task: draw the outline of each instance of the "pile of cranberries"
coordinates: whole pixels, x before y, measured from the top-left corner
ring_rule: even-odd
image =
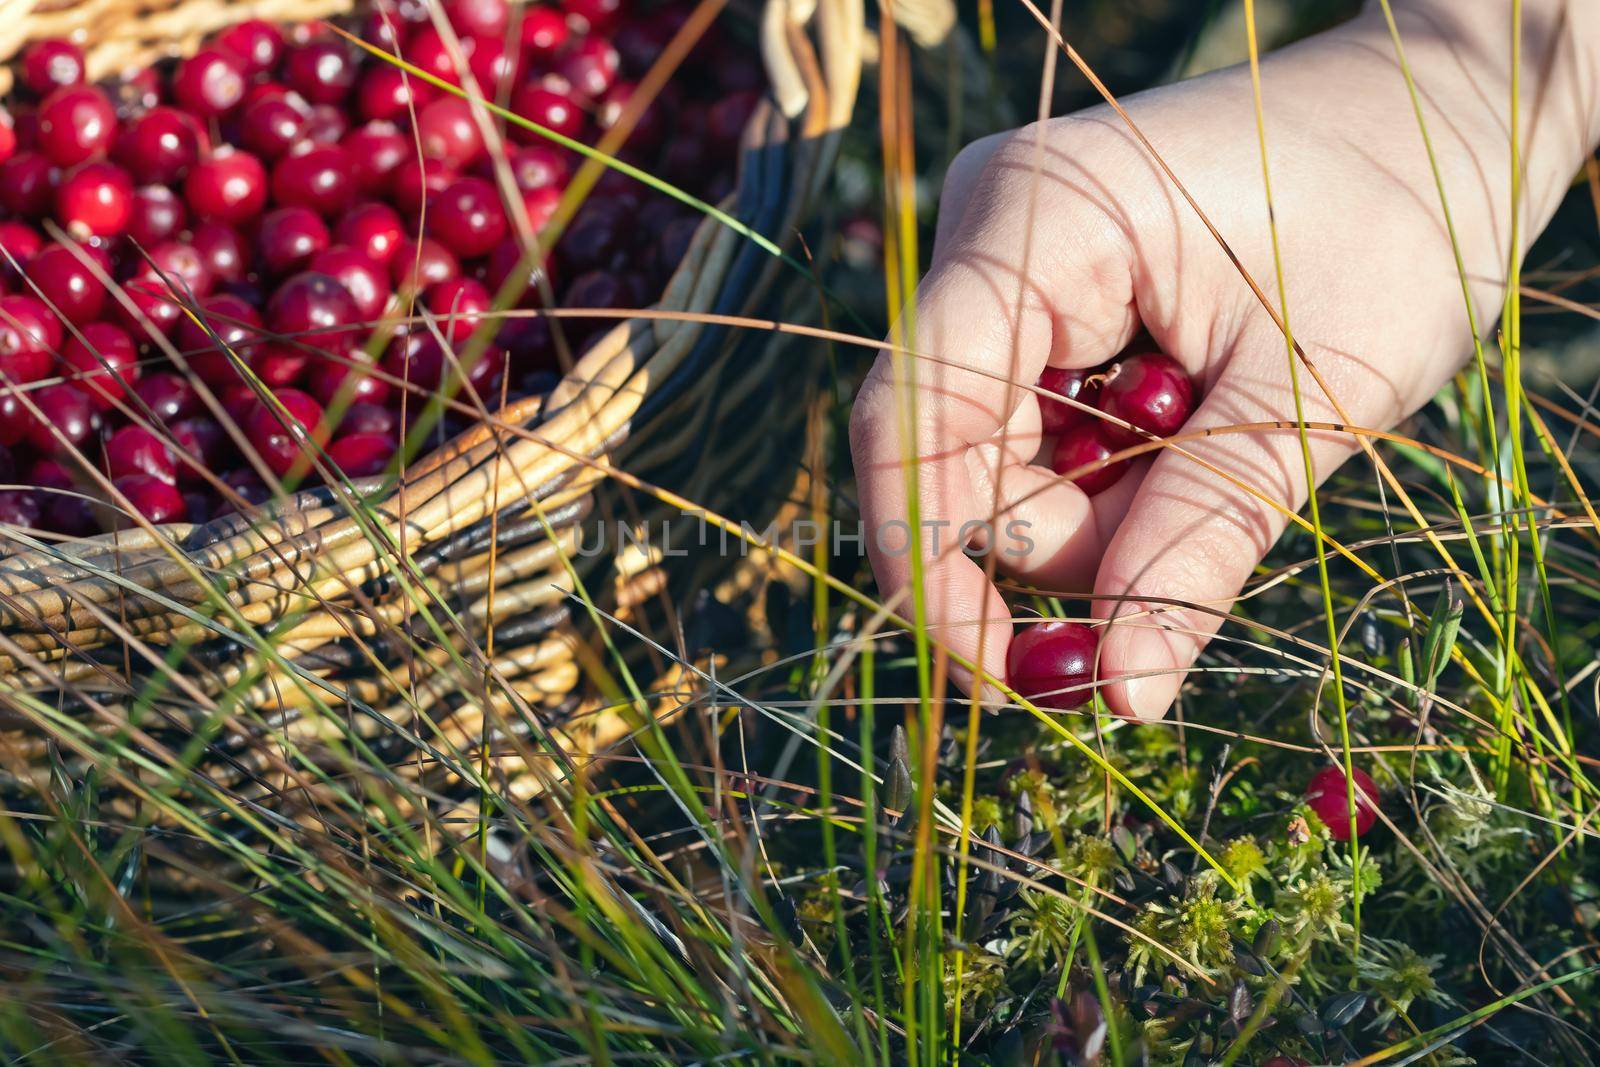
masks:
[[[1178,432],[1194,409],[1195,387],[1179,362],[1162,353],[1151,351],[1130,354],[1093,369],[1046,368],[1038,382],[1040,388],[1100,411],[1154,437],[1168,437]],[[1112,486],[1126,470],[1127,460],[1105,463],[1116,452],[1147,439],[1141,434],[1072,406],[1052,396],[1039,395],[1043,433],[1054,439],[1049,466],[1059,474],[1074,473],[1074,481],[1087,495],[1094,495]]]
[[[62,39],[34,43],[18,62],[18,91],[0,110],[0,479],[0,522],[80,536],[129,521],[102,501],[91,467],[151,522],[199,521],[268,495],[261,469],[299,485],[316,476],[313,443],[344,473],[355,478],[389,470],[404,433],[434,392],[469,386],[488,404],[550,387],[562,353],[576,353],[609,321],[487,315],[503,286],[523,307],[628,308],[648,306],[682,256],[698,220],[688,208],[612,171],[602,176],[542,263],[518,239],[547,224],[582,158],[514,125],[486,138],[468,103],[354,47],[321,24],[283,28],[253,20],[225,29],[192,56],[108,82],[88,83],[81,49]],[[403,0],[349,29],[447,83],[466,84],[547,129],[593,144],[620,119],[640,79],[683,25],[690,7],[667,3],[625,13],[620,0],[560,0],[560,7],[495,0]],[[714,31],[635,123],[618,155],[706,199],[730,190],[738,140],[763,91],[764,76],[753,50]],[[453,32],[435,24],[430,6],[440,5]],[[482,321],[487,344],[465,345]],[[245,380],[241,360],[267,392]],[[170,361],[158,335],[181,355]]]

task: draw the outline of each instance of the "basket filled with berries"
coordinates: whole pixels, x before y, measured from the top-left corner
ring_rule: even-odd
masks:
[[[769,4],[744,24],[717,5],[418,0],[353,9],[339,0],[16,6],[0,51],[10,54],[0,126],[0,728],[5,782],[32,782],[91,753],[57,751],[62,730],[130,743],[140,759],[168,758],[181,738],[203,741],[207,784],[270,796],[304,775],[258,741],[345,750],[355,742],[411,777],[450,782],[491,743],[521,744],[578,704],[584,641],[574,627],[574,600],[624,595],[657,561],[578,558],[573,553],[613,464],[670,480],[739,446],[724,424],[761,403],[774,350],[730,323],[769,304],[785,273],[781,242],[802,229],[856,95],[863,15],[858,0]],[[769,474],[733,463],[729,490],[758,488]]]

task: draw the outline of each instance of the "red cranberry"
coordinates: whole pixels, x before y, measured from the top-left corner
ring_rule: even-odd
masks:
[[[4,108],[0,108],[0,162],[7,160],[15,153],[18,147],[18,138],[13,118]]]
[[[146,185],[135,190],[132,198],[130,216],[126,232],[129,239],[139,246],[148,247],[172,238],[183,229],[187,221],[187,212],[182,202],[170,188],[164,185]]]
[[[491,295],[483,285],[469,278],[458,278],[430,285],[423,293],[423,301],[429,312],[438,319],[441,330],[449,341],[460,345],[475,332],[484,315],[490,312],[493,303]]]
[[[99,427],[100,415],[95,403],[84,393],[68,384],[55,384],[36,391],[31,395],[39,413],[26,439],[41,454],[63,453],[80,448]]]
[[[1332,766],[1318,771],[1309,781],[1305,795],[1306,801],[1333,839],[1341,841],[1349,840],[1351,835],[1351,816],[1349,802],[1349,782],[1342,767]],[[1373,778],[1363,769],[1352,767],[1356,805],[1355,831],[1358,836],[1367,834],[1377,821],[1380,801],[1378,788]]]
[[[288,84],[313,103],[333,104],[341,102],[354,86],[359,69],[355,58],[342,42],[334,40],[317,40],[293,50],[288,57],[284,67],[284,77]]]
[[[238,132],[241,143],[264,160],[276,160],[305,138],[310,120],[310,109],[294,94],[280,94],[257,98],[243,108],[239,120]]]
[[[234,225],[259,216],[267,200],[267,177],[260,160],[250,153],[224,147],[193,167],[185,183],[185,199],[198,218]]]
[[[537,233],[547,225],[559,206],[562,194],[554,185],[527,191],[522,194],[522,206],[532,230]]]
[[[33,93],[42,97],[60,88],[79,84],[85,80],[85,58],[81,49],[70,41],[60,38],[50,38],[36,42],[28,47],[21,58],[21,73],[23,82]]]
[[[571,139],[581,138],[584,128],[584,115],[578,104],[569,96],[534,82],[519,89],[512,99],[512,112],[539,126]],[[542,135],[520,127],[514,127],[511,132],[518,140],[531,143],[540,139]]]
[[[349,478],[362,478],[381,474],[388,468],[395,452],[395,442],[391,437],[372,434],[354,434],[339,439],[330,446],[328,452],[330,460]]]
[[[50,353],[61,344],[61,325],[44,305],[32,297],[23,295],[0,296],[0,379],[20,384],[39,380],[51,371]]]
[[[252,371],[260,380],[273,389],[299,384],[307,367],[311,362],[311,352],[304,348],[289,344],[268,344],[251,359]]]
[[[80,327],[80,335],[67,340],[63,353],[64,361],[77,373],[71,383],[91,398],[101,410],[106,410],[126,395],[127,387],[141,378],[136,347],[128,333],[111,323],[89,322]]]
[[[410,158],[397,167],[392,176],[392,199],[396,207],[408,218],[414,218],[422,212],[424,204],[446,188],[456,180],[457,175],[439,160]]]
[[[431,102],[418,115],[415,128],[424,156],[440,160],[453,169],[461,169],[470,165],[484,153],[484,143],[470,105],[465,99],[446,96]]]
[[[331,276],[342,284],[354,302],[359,320],[373,322],[381,317],[391,293],[390,283],[386,271],[363,253],[347,246],[335,245],[321,252],[310,263],[311,270]]]
[[[125,126],[116,143],[116,159],[140,182],[150,184],[171,184],[181,179],[209,148],[209,139],[193,116],[172,107],[155,107]]]
[[[398,420],[394,409],[375,403],[357,402],[349,406],[339,424],[340,435],[373,434],[394,438],[398,428]]]
[[[219,283],[238,283],[243,281],[247,274],[251,251],[243,236],[231,226],[214,222],[204,222],[194,227],[190,243],[200,254],[214,280]]]
[[[258,254],[268,270],[276,274],[285,274],[304,269],[315,255],[329,245],[330,235],[327,227],[317,213],[306,207],[291,206],[274,209],[262,217],[257,243]]]
[[[48,213],[53,202],[55,186],[59,172],[46,156],[33,152],[19,152],[0,165],[0,205],[15,215],[32,218],[40,217]]]
[[[372,67],[363,75],[358,90],[358,111],[366,120],[398,120],[408,115],[413,107],[421,108],[437,94],[434,88],[421,80],[392,65],[381,63]]]
[[[1093,407],[1100,393],[1099,379],[1095,371],[1072,368],[1047,367],[1037,382],[1041,388]],[[1098,421],[1090,415],[1059,400],[1039,395],[1042,429],[1044,434],[1057,435],[1071,428],[1089,421]]]
[[[555,10],[544,7],[529,6],[523,10],[520,32],[520,41],[523,51],[531,57],[540,58],[552,56],[560,50],[570,37],[570,31],[564,18]]]
[[[469,68],[480,92],[486,99],[498,99],[507,88],[519,82],[525,72],[520,52],[508,49],[501,38],[478,37],[469,62]]]
[[[152,291],[169,291],[185,304],[206,296],[212,291],[213,279],[201,253],[192,246],[181,242],[167,242],[150,251],[148,263],[129,281],[149,280],[161,288],[152,287]]]
[[[178,325],[174,341],[192,371],[212,389],[224,388],[239,381],[239,374],[230,351],[239,359],[248,362],[261,340],[262,324],[260,316],[251,304],[232,294],[218,294],[201,301],[198,310],[199,323],[186,316]]]
[[[620,67],[620,60],[617,50],[606,37],[592,36],[580,41],[562,57],[555,70],[570,83],[575,93],[590,100],[601,99],[617,80]]]
[[[25,223],[12,220],[0,221],[0,261],[0,276],[15,277],[12,261],[19,267],[25,267],[43,246],[43,238],[31,227]]]
[[[622,10],[622,0],[563,0],[562,7],[568,14],[569,18],[585,28],[590,32],[603,32],[617,20]]]
[[[107,292],[87,263],[79,259],[72,249],[60,244],[53,244],[41,250],[27,267],[27,274],[44,300],[70,321],[88,323],[98,318],[107,298]]]
[[[133,211],[133,186],[128,174],[113,163],[88,163],[77,168],[62,181],[56,192],[56,215],[77,239],[120,235],[127,227]]]
[[[199,401],[192,385],[179,375],[169,372],[157,372],[142,377],[134,386],[135,394],[158,422],[169,423],[176,419],[198,413]]]
[[[330,145],[313,145],[287,155],[275,164],[272,175],[272,195],[279,204],[305,206],[330,216],[338,214],[349,207],[356,190],[352,160],[342,147]]]
[[[1180,431],[1193,409],[1193,385],[1180,364],[1165,354],[1152,352],[1139,354],[1115,362],[1106,373],[1099,401],[1100,410],[1157,437],[1169,437]],[[1131,444],[1142,439],[1139,434],[1105,423],[1106,434],[1113,440]]]
[[[510,21],[510,8],[505,0],[447,0],[444,6],[446,16],[457,32],[484,38],[498,38],[505,35]]]
[[[256,448],[270,469],[280,476],[287,474],[299,463],[303,467],[309,465],[309,456],[315,454],[307,442],[323,443],[328,438],[322,407],[310,395],[295,389],[281,389],[274,394],[283,411],[279,411],[276,405],[260,404],[250,414],[244,428],[251,445]]]
[[[228,441],[221,426],[209,417],[199,416],[177,420],[169,428],[176,451],[189,457],[192,462],[175,463],[176,476],[180,483],[204,481],[202,473],[215,467]]]
[[[335,236],[338,243],[352,247],[380,266],[387,266],[405,235],[400,215],[386,204],[374,201],[360,204],[342,216],[336,225]]]
[[[183,496],[171,483],[147,474],[132,474],[113,480],[113,485],[135,512],[154,526],[183,520],[187,513],[187,505]]]
[[[403,58],[414,66],[448,83],[460,84],[452,48],[434,26],[426,25],[418,28],[407,40]],[[463,60],[469,61],[476,42],[472,37],[458,38],[460,53]]]
[[[231,111],[243,101],[247,84],[245,63],[231,51],[213,47],[204,49],[179,63],[174,73],[171,85],[174,100],[187,111],[202,117],[219,117]]]
[[[331,358],[318,361],[311,369],[309,379],[310,391],[326,408],[333,409],[342,404],[380,405],[388,400],[392,391],[389,381],[374,373],[361,353],[352,353],[347,359]],[[347,429],[341,421],[341,433],[354,432]]]
[[[284,48],[283,34],[271,22],[252,18],[221,30],[213,41],[216,46],[238,57],[248,74],[257,75],[267,73],[277,66]]]
[[[1078,471],[1072,480],[1086,495],[1093,496],[1112,486],[1127,469],[1127,460],[1105,463],[1120,447],[1104,433],[1104,424],[1097,419],[1068,429],[1059,436],[1052,455],[1051,467],[1058,475]]]
[[[354,301],[343,285],[327,274],[305,271],[290,278],[275,292],[268,306],[266,318],[272,332],[302,343],[325,346],[344,351],[353,346],[359,338],[350,327],[360,319]]]
[[[460,257],[471,258],[486,255],[506,235],[507,221],[497,191],[491,183],[479,178],[469,177],[458,180],[430,202],[427,220],[428,233]]]
[[[538,143],[519,147],[513,150],[508,160],[513,178],[520,189],[529,191],[551,187],[564,190],[572,172],[569,152],[548,143]]]
[[[1084,624],[1062,621],[1048,621],[1029,626],[1014,634],[1007,655],[1007,682],[1011,688],[1040,707],[1064,711],[1082,706],[1091,700],[1098,639],[1094,631]]]
[[[391,276],[397,290],[403,291],[420,289],[435,283],[446,281],[459,275],[461,269],[454,253],[432,238],[425,237],[419,242],[408,239],[402,240],[390,262]]]
[[[117,121],[113,107],[103,92],[96,87],[75,85],[56,90],[41,105],[39,113],[39,148],[57,166],[68,167],[106,155],[117,132]]]
[[[350,120],[339,106],[328,104],[318,104],[312,106],[306,130],[306,139],[317,144],[342,144],[350,132]]]
[[[126,425],[114,432],[105,444],[107,470],[114,479],[130,475],[148,475],[170,484],[176,483],[177,468],[176,457],[166,441],[150,429],[137,425]]]
[[[342,142],[351,162],[357,187],[366,196],[386,194],[399,167],[416,156],[416,144],[392,122],[373,120],[354,131]]]

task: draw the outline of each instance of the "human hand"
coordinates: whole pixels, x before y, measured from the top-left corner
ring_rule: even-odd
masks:
[[[909,395],[889,353],[881,354],[858,398],[850,430],[867,529],[909,516],[904,444],[911,443],[924,544],[926,615],[934,640],[1003,679],[1011,613],[979,563],[951,546],[963,523],[1024,523],[1033,548],[1022,557],[992,554],[1000,573],[1050,591],[1093,593],[1095,617],[1114,621],[1101,639],[1098,677],[1113,711],[1150,719],[1166,713],[1188,668],[1307,492],[1298,430],[1223,432],[1139,458],[1111,488],[1091,497],[1044,466],[1038,397],[1029,388],[1046,366],[1093,368],[1116,355],[1142,330],[1195,377],[1202,400],[1184,432],[1296,418],[1285,337],[1241,274],[1241,267],[1279,308],[1249,69],[1237,68],[1123,100],[1128,114],[1223,235],[1237,266],[1121,119],[1105,106],[975,143],[959,155],[946,178],[931,268],[917,291],[914,340],[915,440],[900,431],[899,411]],[[1471,351],[1466,302],[1429,161],[1381,11],[1363,18],[1264,59],[1262,94],[1283,280],[1292,332],[1330,392],[1299,368],[1305,419],[1385,429],[1428,401]],[[1509,251],[1509,4],[1449,5],[1424,0],[1397,8],[1482,334],[1491,336]],[[1593,81],[1600,41],[1593,12],[1554,0],[1524,3],[1522,239],[1542,228],[1600,128]],[[867,538],[882,593],[908,616],[911,559]],[[1317,481],[1359,448],[1350,432],[1307,432]],[[954,666],[955,682],[970,689],[970,674]]]

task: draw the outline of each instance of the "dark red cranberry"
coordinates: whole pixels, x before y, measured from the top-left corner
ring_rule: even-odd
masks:
[[[374,201],[358,205],[340,217],[335,230],[335,238],[339,244],[350,246],[365,255],[380,266],[387,267],[405,235],[401,218],[395,210],[384,203]]]
[[[320,444],[326,441],[328,434],[322,407],[310,395],[295,389],[282,389],[275,393],[276,405],[260,404],[251,412],[244,427],[247,438],[271,470],[282,477],[298,465],[303,469],[309,469],[310,459],[315,453],[310,443]]]
[[[306,137],[311,116],[310,109],[297,95],[287,93],[257,98],[241,110],[238,126],[238,136],[243,145],[264,160],[274,160],[283,155]]]
[[[63,383],[44,387],[33,392],[30,396],[39,410],[26,439],[40,454],[65,453],[80,448],[100,426],[100,415],[96,405],[86,394],[68,384]]]
[[[195,118],[175,108],[162,106],[151,109],[124,127],[116,143],[116,159],[140,182],[150,184],[171,184],[181,179],[209,149],[209,139]]]
[[[175,294],[183,303],[189,303],[209,295],[215,283],[201,253],[191,245],[181,242],[167,242],[150,251],[148,261],[132,280],[148,279]]]
[[[482,178],[468,177],[457,181],[435,197],[430,203],[426,222],[429,234],[461,258],[473,258],[485,255],[507,234],[507,220],[496,188]]]
[[[351,327],[360,320],[355,303],[345,287],[330,275],[307,271],[291,276],[274,294],[267,308],[266,321],[274,333],[301,343],[344,351],[356,344],[360,336]]]
[[[448,83],[459,84],[459,77],[452,47],[433,25],[423,25],[411,34],[406,43],[403,58],[414,66]],[[473,37],[458,38],[461,59],[469,62],[476,43]]]
[[[169,428],[175,452],[188,457],[192,462],[176,462],[175,467],[177,479],[180,483],[204,482],[203,472],[214,469],[228,442],[225,432],[215,420],[205,416],[197,416],[175,421]]]
[[[225,147],[195,165],[189,173],[185,185],[185,195],[190,208],[198,218],[233,225],[255,218],[265,207],[267,196],[267,175],[259,159],[247,152]]]
[[[484,38],[499,38],[506,34],[510,20],[510,8],[505,0],[447,0],[444,6],[445,13],[456,32]]]
[[[350,435],[367,433],[390,437],[395,437],[398,427],[398,419],[393,409],[376,403],[356,402],[349,406],[339,424],[338,428],[341,435]]]
[[[89,323],[98,318],[107,298],[107,291],[88,264],[71,249],[61,244],[53,244],[41,250],[27,267],[27,275],[47,304],[53,305],[61,315],[74,322]]]
[[[0,296],[0,380],[20,384],[39,380],[47,375],[51,368],[51,353],[61,344],[61,328],[59,322],[44,305],[32,297],[19,294]]]
[[[610,268],[624,247],[623,231],[627,223],[623,212],[612,201],[599,201],[586,205],[573,220],[559,243],[562,265],[577,271]]]
[[[312,360],[312,354],[308,349],[291,344],[268,344],[254,355],[251,361],[252,369],[257,377],[268,386],[275,389],[299,384]]]
[[[657,242],[656,253],[656,266],[660,277],[666,278],[682,263],[701,221],[697,218],[690,217],[680,219],[668,225]]]
[[[619,309],[628,307],[630,294],[619,278],[611,272],[595,270],[580,274],[568,285],[562,301],[563,306],[578,309]],[[588,320],[570,320],[562,325],[568,332],[585,338],[595,332],[610,328],[616,322],[615,318],[608,317]]]
[[[416,290],[457,277],[460,272],[459,262],[451,251],[431,238],[425,237],[419,242],[407,238],[402,240],[390,262],[391,277],[398,291]]]
[[[392,291],[387,272],[363,253],[347,246],[335,245],[321,252],[312,259],[310,266],[311,270],[331,276],[342,284],[353,300],[359,320],[375,322],[381,317]]]
[[[265,503],[272,495],[253,469],[241,468],[224,473],[220,479],[227,487],[227,493],[218,514],[233,510],[239,506],[249,507]]]
[[[133,210],[133,184],[127,173],[113,163],[87,163],[74,170],[63,179],[56,192],[56,215],[77,240],[118,235],[126,230]]]
[[[1043,389],[1077,401],[1087,406],[1094,407],[1101,391],[1097,371],[1072,368],[1046,367],[1037,384]],[[1038,398],[1041,412],[1042,432],[1051,435],[1058,435],[1070,428],[1092,420],[1092,416],[1059,400],[1040,394]]]
[[[175,237],[187,224],[187,212],[182,202],[170,188],[164,185],[145,185],[134,190],[126,233],[129,239],[139,246],[146,248]]]
[[[212,47],[203,49],[190,58],[180,61],[173,75],[171,88],[174,100],[187,111],[202,117],[218,117],[230,112],[243,101],[247,84],[245,62],[232,52],[221,48]]]
[[[201,301],[198,311],[199,323],[186,316],[175,330],[174,343],[196,375],[214,389],[224,388],[241,380],[234,358],[248,362],[261,341],[262,325],[260,316],[251,304],[232,294],[218,294]]]
[[[309,120],[306,129],[306,136],[309,141],[318,144],[338,144],[343,142],[350,132],[350,121],[340,106],[329,104],[317,104],[312,106]]]
[[[523,9],[520,32],[520,43],[523,51],[533,58],[543,58],[553,56],[565,45],[570,35],[569,27],[561,14],[548,7],[529,6]]]
[[[3,376],[3,368],[0,368],[0,445],[9,449],[23,442],[33,421],[31,413],[23,403],[24,391],[7,382]]]
[[[742,44],[724,39],[714,50],[707,64],[714,76],[721,96],[739,92],[762,91],[766,85],[766,76],[758,55]]]
[[[238,426],[243,426],[249,418],[250,414],[260,402],[255,385],[240,381],[225,387],[218,397],[226,415]]]
[[[391,186],[393,202],[406,218],[414,218],[422,212],[424,204],[446,188],[456,180],[457,175],[439,160],[410,158],[399,165],[393,173]]]
[[[170,282],[148,271],[126,281],[122,286],[124,295],[132,307],[131,311],[121,305],[115,305],[114,312],[117,322],[142,339],[153,329],[160,335],[170,335],[183,316],[183,298],[174,291]]]
[[[628,134],[625,146],[628,151],[636,154],[646,152],[657,147],[667,133],[667,116],[658,101],[652,101],[636,119]],[[607,132],[620,122],[624,112],[637,90],[636,84],[631,82],[616,82],[601,99],[596,110],[597,126]]]
[[[31,226],[19,221],[0,221],[0,277],[15,278],[15,267],[25,267],[43,246],[43,238]]]
[[[563,0],[562,6],[571,20],[591,33],[603,33],[618,19],[622,10],[622,0]]]
[[[317,253],[329,246],[330,235],[326,225],[317,213],[306,207],[290,206],[269,211],[262,218],[257,240],[257,248],[261,261],[274,274],[288,274],[305,268]]]
[[[604,96],[617,80],[620,67],[620,59],[616,48],[604,36],[589,36],[580,41],[562,57],[555,70],[568,81],[577,95],[588,100],[597,100]]]
[[[459,373],[463,366],[457,361],[460,354],[448,351],[432,333],[415,333],[395,340],[386,353],[382,365],[384,371],[411,389],[431,393],[445,389],[453,393],[459,386]],[[497,348],[489,348],[472,366],[466,367],[468,383],[481,395],[492,394],[505,367],[505,352]]]
[[[545,390],[531,388],[528,383],[528,373],[549,370],[554,366],[556,353],[550,321],[542,317],[521,317],[505,320],[497,336],[497,342],[507,353],[519,376],[518,390],[524,394]]]
[[[392,389],[388,380],[373,372],[362,353],[356,352],[347,357],[322,359],[312,365],[309,376],[309,386],[312,393],[326,408],[334,409],[343,404],[381,405],[390,397]],[[347,429],[341,420],[341,433],[354,432]]]
[[[182,494],[171,483],[146,474],[132,474],[113,480],[113,485],[126,500],[132,510],[153,525],[182,521],[187,515],[187,504]]]
[[[471,165],[484,153],[484,143],[470,105],[466,100],[448,95],[431,102],[418,115],[415,127],[423,155],[438,159],[451,168],[459,170]]]
[[[79,327],[79,335],[69,338],[64,345],[63,358],[75,373],[71,383],[91,398],[101,410],[106,410],[126,395],[128,387],[140,379],[140,369],[136,347],[127,332],[110,323],[90,322]]]
[[[53,202],[58,170],[43,154],[27,151],[17,153],[0,165],[0,205],[16,216],[35,218],[47,215]]]
[[[1373,778],[1362,769],[1353,767],[1351,778],[1347,778],[1342,767],[1332,766],[1318,771],[1308,783],[1305,798],[1314,813],[1327,829],[1330,837],[1341,842],[1351,838],[1350,780],[1355,782],[1355,831],[1358,837],[1366,835],[1377,821],[1380,800],[1377,785]]]
[[[389,466],[395,452],[395,441],[391,437],[372,434],[355,434],[341,437],[329,447],[328,454],[331,461],[349,478],[362,478],[382,474]]]
[[[203,222],[193,228],[191,243],[200,254],[214,280],[220,284],[242,283],[248,273],[248,265],[252,257],[251,250],[243,235],[231,226],[216,222]]]
[[[349,48],[340,41],[325,39],[311,42],[290,52],[284,67],[284,77],[287,83],[312,103],[333,104],[341,102],[354,86],[359,72],[359,67]]]
[[[281,205],[305,206],[328,216],[337,215],[349,207],[356,191],[353,166],[350,157],[342,147],[330,145],[311,145],[288,155],[277,161],[272,171],[272,196]]]
[[[581,138],[585,123],[583,111],[571,96],[554,90],[535,82],[525,85],[512,97],[512,109],[514,113],[541,127],[571,139]],[[520,141],[531,143],[540,139],[542,135],[520,127],[512,127],[512,135]]]
[[[43,97],[60,88],[79,84],[85,80],[85,58],[82,50],[70,41],[60,38],[50,38],[35,42],[25,50],[20,64],[23,83],[36,95]]]
[[[39,111],[39,148],[52,162],[61,167],[69,167],[103,156],[109,151],[117,132],[117,119],[111,103],[102,91],[94,86],[76,85],[55,90],[42,104]]]
[[[400,120],[406,118],[414,107],[420,109],[438,94],[432,86],[396,67],[383,62],[373,66],[362,77],[358,90],[358,109],[363,118],[369,120]]]
[[[19,143],[14,121],[10,113],[0,106],[0,162],[7,160],[17,151]]]
[[[619,53],[623,68],[631,77],[642,77],[655,63],[681,24],[681,20],[656,17],[644,19],[632,19],[618,28],[613,37],[613,41]]]
[[[0,524],[37,530],[43,513],[43,502],[39,493],[31,490],[0,490]]]
[[[137,425],[126,425],[115,431],[105,442],[106,465],[111,477],[115,479],[130,475],[148,475],[170,484],[176,483],[177,469],[176,457],[165,439],[146,427]]]
[[[1014,634],[1007,653],[1007,683],[1014,690],[1040,707],[1064,711],[1082,706],[1091,699],[1098,641],[1095,632],[1084,624],[1062,621],[1048,621],[1029,626]]]
[[[529,191],[551,187],[564,190],[572,172],[571,153],[548,143],[538,143],[515,148],[510,154],[508,161],[513,178],[520,189]]]
[[[1180,431],[1193,409],[1193,384],[1179,363],[1163,353],[1154,352],[1139,354],[1116,361],[1105,374],[1099,401],[1100,410],[1157,437],[1169,437]],[[1130,444],[1142,439],[1140,435],[1118,426],[1105,424],[1108,438]]]
[[[726,96],[713,105],[707,114],[707,134],[716,142],[725,146],[737,145],[760,100],[759,92],[745,91]]]
[[[492,296],[482,284],[469,278],[457,278],[429,286],[423,293],[423,303],[437,320],[442,333],[454,344],[461,344],[474,333],[484,317],[492,309]]]
[[[537,290],[547,276],[537,257],[525,255],[521,246],[514,238],[506,238],[497,245],[490,255],[485,272],[486,281],[495,293],[499,293],[514,276],[518,279],[517,300],[523,294]]]
[[[343,145],[351,161],[357,187],[365,195],[371,196],[387,194],[398,168],[416,155],[416,144],[392,122],[374,121],[361,126],[344,139]]]
[[[181,417],[197,414],[200,406],[198,397],[192,385],[181,376],[170,372],[158,372],[143,376],[134,386],[135,394],[156,420],[163,423],[169,423]]]
[[[1074,472],[1073,481],[1085,494],[1093,496],[1112,486],[1127,470],[1127,460],[1105,463],[1120,447],[1106,436],[1103,429],[1104,423],[1097,419],[1068,429],[1059,436],[1052,454],[1051,467],[1056,473],[1064,475]]]
[[[230,52],[239,58],[248,74],[259,75],[269,72],[276,67],[283,53],[284,41],[281,31],[271,23],[257,18],[235,24],[220,31],[214,40],[215,46]]]

